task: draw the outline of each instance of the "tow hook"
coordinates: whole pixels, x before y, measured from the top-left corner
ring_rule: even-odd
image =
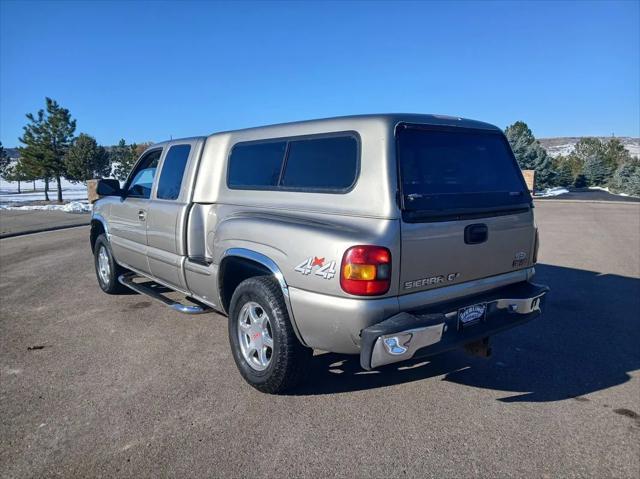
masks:
[[[489,337],[484,337],[486,338],[469,343],[464,346],[465,351],[469,354],[475,356],[487,358],[491,356],[492,350],[489,343]]]

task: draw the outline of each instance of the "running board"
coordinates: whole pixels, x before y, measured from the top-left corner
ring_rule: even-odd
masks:
[[[140,294],[146,295],[162,303],[176,311],[187,314],[201,314],[213,311],[212,309],[205,306],[195,305],[186,305],[176,301],[174,301],[164,296],[150,287],[143,284],[136,283],[132,280],[138,276],[136,273],[131,272],[120,275],[117,280],[125,286]]]

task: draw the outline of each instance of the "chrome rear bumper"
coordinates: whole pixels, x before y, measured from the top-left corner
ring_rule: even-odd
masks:
[[[544,295],[549,291],[549,287],[526,282],[512,285],[480,295],[471,296],[452,302],[445,303],[409,313],[405,312],[399,313],[362,331],[360,359],[361,365],[365,370],[418,357],[429,356],[465,345],[526,322],[540,315]],[[486,305],[486,312],[482,320],[473,324],[463,325],[458,321],[458,312],[461,308],[478,304]]]

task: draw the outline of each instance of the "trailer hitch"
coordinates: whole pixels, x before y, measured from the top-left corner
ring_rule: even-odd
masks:
[[[492,352],[489,342],[490,337],[486,337],[479,340],[469,343],[464,346],[465,351],[469,354],[475,356],[487,358],[491,356]]]

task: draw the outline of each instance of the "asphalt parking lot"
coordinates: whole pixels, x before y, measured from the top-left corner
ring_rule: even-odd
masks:
[[[318,353],[306,386],[290,396],[275,397],[256,392],[241,380],[229,351],[225,318],[212,314],[187,318],[137,294],[115,297],[102,294],[96,283],[86,227],[0,240],[0,477],[96,476],[161,477],[171,476],[280,477],[640,477],[640,203],[539,202],[536,209],[542,244],[537,279],[552,286],[544,317],[495,337],[491,359],[474,358],[458,351],[372,373],[360,371],[357,357]]]
[[[0,209],[0,238],[13,236],[27,233],[43,231],[51,229],[61,229],[74,226],[89,224],[91,218],[89,213],[70,213],[59,211],[8,210]]]

